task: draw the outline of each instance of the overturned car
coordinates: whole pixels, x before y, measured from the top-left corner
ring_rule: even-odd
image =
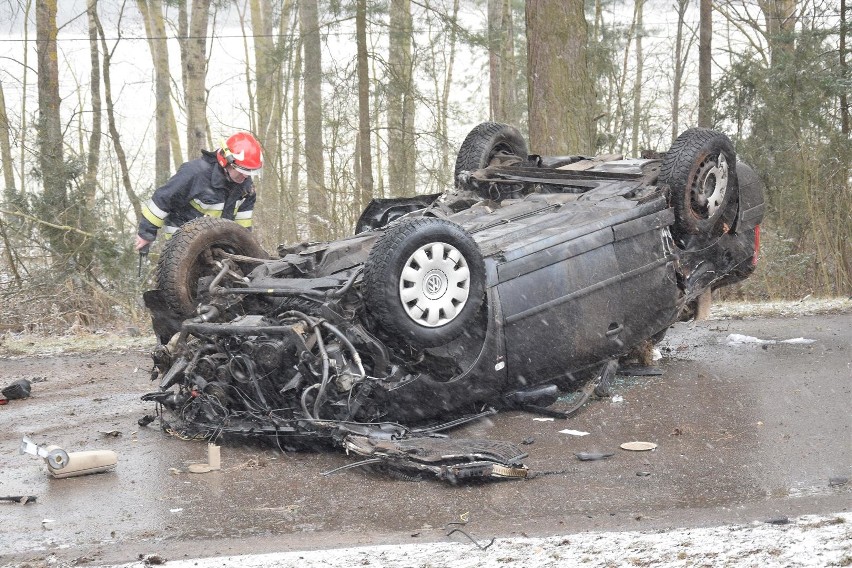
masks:
[[[739,162],[728,137],[708,129],[688,129],[660,158],[639,158],[529,155],[523,136],[512,126],[488,122],[473,128],[460,148],[455,167],[456,186],[444,194],[372,201],[361,216],[354,236],[330,242],[282,246],[272,259],[242,227],[224,219],[202,218],[183,226],[167,244],[157,266],[157,288],[144,294],[161,344],[153,353],[158,390],[142,397],[159,405],[166,430],[182,436],[212,439],[235,437],[263,438],[286,449],[321,445],[339,447],[362,458],[356,463],[415,477],[425,473],[446,480],[525,477],[524,453],[510,443],[482,440],[454,440],[443,431],[501,408],[524,408],[563,416],[579,407],[595,390],[603,395],[620,358],[635,348],[659,340],[705,291],[745,279],[754,269],[764,206],[761,182],[751,168]],[[549,408],[562,392],[580,391],[576,407],[557,413]]]

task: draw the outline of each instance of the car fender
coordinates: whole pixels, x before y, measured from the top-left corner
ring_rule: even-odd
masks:
[[[742,232],[755,227],[762,221],[765,212],[764,189],[764,184],[753,168],[742,161],[738,161],[736,167],[739,186],[739,209],[735,228],[735,232]]]

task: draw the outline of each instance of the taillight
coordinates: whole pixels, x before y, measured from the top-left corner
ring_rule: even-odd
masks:
[[[756,225],[755,228],[754,249],[752,261],[752,266],[757,266],[759,256],[760,240],[760,225]]]

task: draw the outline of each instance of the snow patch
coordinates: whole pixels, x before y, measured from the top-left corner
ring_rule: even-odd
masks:
[[[196,559],[168,560],[171,568],[233,568],[299,567],[348,568],[354,566],[380,566],[387,568],[422,566],[451,566],[455,568],[474,568],[482,566],[499,566],[503,568],[541,568],[559,566],[582,566],[586,568],[601,568],[613,566],[683,566],[780,567],[784,566],[817,567],[846,565],[852,555],[852,540],[850,536],[852,512],[825,516],[805,516],[782,523],[757,521],[749,525],[734,525],[649,532],[592,532],[540,538],[499,538],[488,544],[490,539],[470,527],[466,529],[476,540],[476,545],[459,533],[446,537],[450,542],[418,543],[393,546],[372,546],[331,550],[297,551],[267,554]],[[137,562],[120,566],[126,568],[142,565]]]
[[[726,339],[728,345],[753,344],[775,344],[779,343],[784,344],[810,344],[816,342],[814,340],[801,337],[783,340],[764,339],[738,334],[729,334]]]

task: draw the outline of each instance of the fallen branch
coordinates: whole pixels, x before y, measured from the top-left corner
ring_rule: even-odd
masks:
[[[82,230],[78,228],[66,225],[59,225],[45,221],[24,213],[17,212],[0,209],[0,214],[13,215],[33,221],[39,224],[45,225],[55,229],[78,233],[79,234],[91,238],[96,238],[96,235]]]

